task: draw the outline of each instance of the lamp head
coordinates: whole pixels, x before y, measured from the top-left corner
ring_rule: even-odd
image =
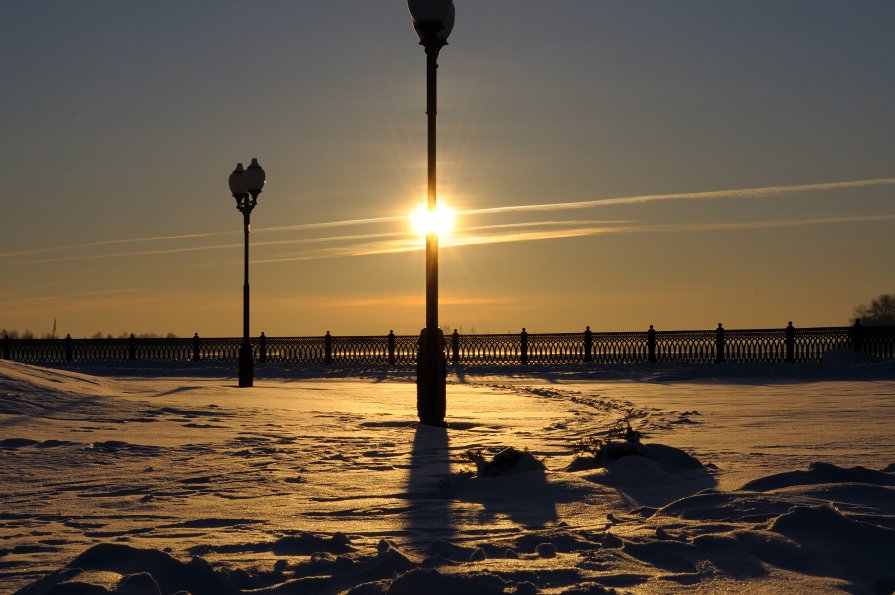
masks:
[[[238,163],[234,171],[230,175],[228,181],[231,194],[238,201],[248,194],[248,189],[246,177],[246,173],[243,167],[242,163]]]
[[[445,21],[450,13],[453,9],[453,0],[408,0],[408,7],[414,21],[425,21],[429,20],[436,21]]]
[[[257,158],[253,158],[249,166],[245,171],[246,187],[247,192],[251,194],[255,200],[260,193],[266,181],[266,174],[258,162]]]
[[[420,43],[426,47],[433,47],[439,49],[447,44],[447,39],[453,29],[455,17],[455,8],[452,0],[408,0],[408,5],[412,18],[414,27],[420,39]]]

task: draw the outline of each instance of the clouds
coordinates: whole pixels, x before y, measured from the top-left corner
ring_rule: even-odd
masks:
[[[686,193],[673,193],[601,198],[583,201],[514,205],[462,210],[456,213],[460,222],[451,236],[442,240],[441,247],[454,248],[468,246],[620,234],[698,232],[863,223],[895,220],[895,214],[878,214],[690,224],[661,224],[625,219],[612,220],[592,219],[541,220],[487,225],[474,225],[476,218],[484,216],[527,214],[596,209],[612,206],[639,205],[654,202],[673,202],[743,200],[802,195],[813,196],[823,192],[895,185],[895,178],[874,178],[860,180],[746,188]],[[252,248],[265,248],[265,254],[252,260],[259,265],[321,259],[379,255],[422,250],[423,244],[409,228],[407,215],[391,215],[381,217],[341,220],[254,228],[253,234],[287,234],[295,236],[277,240],[252,239]],[[242,235],[240,230],[177,235],[114,239],[57,247],[42,247],[0,254],[0,265],[11,266],[117,258],[150,257],[235,249],[242,246],[242,242],[206,243],[211,238]],[[302,236],[320,231],[356,227],[370,227],[371,233]],[[141,243],[160,247],[121,251],[117,247]],[[273,252],[269,249],[299,247],[298,251]]]
[[[465,211],[464,214],[487,214],[523,212],[572,210],[622,205],[630,205],[661,201],[679,201],[762,198],[791,194],[888,185],[895,185],[895,178],[880,178],[839,182],[747,188],[740,189],[687,193],[657,194],[599,199],[571,202],[509,206]]]

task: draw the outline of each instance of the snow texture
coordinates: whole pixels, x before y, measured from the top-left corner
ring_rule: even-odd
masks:
[[[212,364],[83,366],[54,369],[0,361],[0,592],[33,594],[168,593],[535,594],[779,592],[893,593],[895,584],[895,369],[892,364],[844,353],[830,355],[823,364],[800,366],[662,366],[466,369],[449,376],[447,429],[416,424],[412,370],[297,370],[276,366],[258,368],[254,389],[236,389],[232,370]],[[627,423],[644,438],[607,458],[576,454],[574,446]]]

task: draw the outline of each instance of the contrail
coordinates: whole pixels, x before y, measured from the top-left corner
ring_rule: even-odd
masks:
[[[408,232],[399,232],[391,234],[379,234],[383,236],[396,236],[402,239],[377,242],[372,242],[351,246],[339,246],[321,249],[298,255],[273,257],[253,260],[253,264],[264,264],[356,256],[369,255],[379,255],[423,250],[424,242],[417,234]],[[566,221],[546,221],[464,227],[454,230],[453,234],[461,234],[468,231],[483,231],[529,227],[562,226],[626,223],[635,223],[635,221],[575,220]],[[555,238],[568,237],[568,232],[551,232],[516,232],[513,236],[528,234],[553,234]],[[467,245],[465,241],[452,238],[442,242],[441,246],[454,246]],[[502,237],[500,236],[482,236],[486,237]]]
[[[795,193],[890,185],[895,185],[895,178],[877,178],[851,181],[761,187],[688,193],[656,194],[608,198],[571,202],[502,206],[478,209],[458,210],[456,216],[467,216],[519,212],[550,211],[595,208],[605,206],[628,205],[659,201],[728,199],[733,198],[758,198]],[[154,236],[97,241],[57,247],[2,253],[0,257],[11,257],[142,242],[177,241],[240,234],[239,230],[176,235]],[[265,233],[333,228],[405,221],[409,217],[402,215],[389,216],[255,228],[255,233]],[[21,264],[24,262],[6,263],[7,264]]]
[[[524,231],[487,235],[488,234],[454,238],[445,241],[440,245],[445,248],[504,243],[521,242],[615,234],[672,232],[670,233],[748,229],[765,229],[848,223],[895,221],[895,214],[885,215],[851,216],[770,221],[760,221],[720,223],[670,224],[652,224],[612,227],[587,227],[542,231]],[[335,247],[293,256],[276,257],[253,261],[258,264],[264,264],[346,257],[380,255],[420,251],[425,248],[419,240],[411,239],[368,243],[352,246]]]
[[[895,214],[794,219],[788,220],[717,223],[673,224],[638,224],[633,220],[574,220],[544,221],[462,227],[458,229],[453,237],[445,238],[441,244],[443,248],[593,236],[598,235],[658,232],[713,231],[732,229],[764,229],[828,224],[895,221]],[[252,263],[263,264],[355,256],[378,255],[423,250],[423,243],[416,235],[408,231],[334,236],[255,242],[255,246],[280,246],[340,242],[349,242],[353,244],[319,249],[302,254],[254,259]],[[49,263],[140,256],[173,254],[242,247],[241,243],[189,247],[48,258],[7,262],[0,265]],[[525,228],[564,227],[571,229],[538,230],[524,231]],[[480,233],[510,229],[522,229],[506,233]],[[480,232],[475,235],[463,235],[468,232]],[[618,225],[632,223],[637,225]]]
[[[174,254],[224,249],[230,249],[242,247],[243,243],[228,243],[176,248],[166,248],[108,253],[52,257],[4,262],[0,262],[0,266],[5,265],[38,264],[92,260],[126,257]],[[390,232],[305,238],[282,240],[254,241],[252,247],[341,242],[355,242],[359,240],[364,240],[401,237],[405,238],[415,236],[410,230],[405,232]],[[541,226],[559,226],[592,224],[633,223],[629,220],[614,221],[608,220],[571,221],[550,221],[522,223],[489,225],[463,228],[459,231],[474,230],[483,230],[507,228]]]
[[[590,236],[597,235],[666,232],[689,232],[781,228],[848,223],[859,223],[895,221],[895,214],[884,214],[882,215],[850,216],[761,221],[677,224],[649,224],[629,226],[605,227],[584,227],[564,230],[520,232],[504,234],[462,237],[445,241],[442,246],[446,247],[543,240]]]
[[[462,232],[486,230],[514,228],[539,227],[558,226],[556,227],[569,226],[594,225],[598,224],[603,225],[630,224],[638,222],[635,220],[547,220],[549,221],[524,222],[505,224],[498,224],[475,226],[468,226],[456,229],[456,232]]]
[[[154,236],[135,238],[98,241],[46,248],[42,248],[22,251],[0,253],[0,257],[8,257],[32,255],[37,254],[105,246],[134,243],[205,238],[226,235],[233,235],[242,231],[227,231],[225,232],[212,232],[180,235]]]
[[[186,253],[222,249],[230,249],[242,247],[243,243],[231,243],[229,244],[215,244],[199,246],[122,252],[56,257],[27,260],[12,261],[0,263],[0,265],[33,264],[38,264],[127,257]],[[365,234],[294,239],[253,242],[252,247],[333,242],[340,241],[353,241],[382,238],[407,236],[410,232],[386,232],[388,233]]]
[[[224,231],[177,235],[155,236],[98,241],[71,245],[4,253],[0,253],[0,257],[6,257],[21,256],[70,250],[133,243],[179,240],[200,239],[229,235],[243,234],[240,230]],[[253,233],[277,232],[299,230],[321,229],[407,220],[407,216],[391,216],[384,217],[290,225],[284,226],[253,228]]]
[[[496,207],[461,211],[458,215],[471,215],[534,211],[545,211],[592,208],[606,206],[638,204],[657,201],[684,200],[703,200],[733,198],[758,198],[800,192],[832,190],[887,185],[895,185],[895,177],[838,182],[750,188],[690,193],[658,194],[598,199],[586,201]]]
[[[402,221],[406,221],[409,217],[405,215],[396,215],[392,216],[388,216],[372,218],[344,220],[338,221],[301,224],[273,227],[268,227],[258,228],[253,231],[259,232],[276,232],[298,230],[317,229],[337,227],[361,225]]]

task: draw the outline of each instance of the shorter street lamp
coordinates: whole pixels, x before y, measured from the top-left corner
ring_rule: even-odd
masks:
[[[266,180],[266,174],[254,157],[249,167],[244,170],[242,163],[238,163],[235,170],[229,176],[229,189],[236,202],[236,208],[243,214],[244,224],[244,277],[243,300],[243,336],[239,356],[239,387],[253,387],[253,352],[250,341],[249,334],[249,247],[250,215],[257,203],[257,199]]]

